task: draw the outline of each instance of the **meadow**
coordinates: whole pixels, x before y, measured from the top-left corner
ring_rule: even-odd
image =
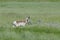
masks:
[[[0,2],[0,40],[60,40],[60,2]],[[25,19],[26,16],[30,16],[31,18],[32,24],[31,25],[27,25],[24,27],[13,28],[12,26],[12,22],[15,20],[18,20]],[[40,21],[41,22],[38,21],[39,19]]]
[[[18,2],[60,2],[60,0],[0,0],[0,2],[13,2],[11,1],[15,2],[13,1]]]

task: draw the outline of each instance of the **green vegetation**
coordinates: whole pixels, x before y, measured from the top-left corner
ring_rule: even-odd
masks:
[[[60,40],[60,25],[56,25],[55,23],[60,24],[60,3],[58,2],[43,2],[37,3],[39,2],[3,2],[1,3],[0,4],[0,40]],[[24,27],[13,28],[12,26],[12,22],[15,20],[20,20],[25,18],[27,16],[31,16],[31,19],[33,24],[31,25],[27,25]],[[41,18],[41,23],[39,24],[38,25],[37,20],[40,20]],[[46,23],[48,24],[43,24]],[[53,24],[50,24],[51,23]]]
[[[0,0],[0,2],[4,2],[11,1],[22,2],[59,2],[60,0]]]

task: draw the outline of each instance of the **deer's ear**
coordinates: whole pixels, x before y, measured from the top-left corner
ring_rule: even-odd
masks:
[[[30,19],[30,16],[28,16],[28,19]]]

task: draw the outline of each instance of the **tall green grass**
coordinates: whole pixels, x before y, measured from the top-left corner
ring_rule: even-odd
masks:
[[[35,2],[31,3],[33,2],[2,2],[4,3],[0,3],[0,40],[60,40],[60,28],[58,24],[58,26],[46,25],[43,23],[48,23],[52,22],[52,24],[55,23],[60,23],[60,10],[59,12],[60,8],[60,3],[58,2],[40,2],[42,3]],[[31,16],[31,19],[33,24],[31,25],[27,25],[24,27],[20,27],[14,28],[12,27],[12,23],[14,20],[18,20],[25,19],[26,16]],[[36,23],[39,22],[37,21],[41,19],[41,23],[40,24]]]
[[[59,2],[60,0],[0,0],[2,2],[14,1],[19,2]]]

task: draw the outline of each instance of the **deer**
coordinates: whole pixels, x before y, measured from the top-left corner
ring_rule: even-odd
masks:
[[[29,23],[30,17],[31,16],[27,17],[25,20],[21,20],[13,21],[13,27],[17,27],[21,26],[25,27],[25,25]]]

